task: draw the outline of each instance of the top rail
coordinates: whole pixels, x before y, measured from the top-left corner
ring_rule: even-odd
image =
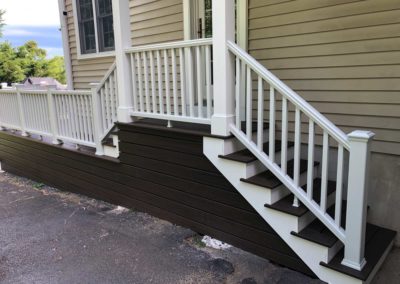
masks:
[[[165,50],[169,49],[178,48],[192,47],[206,45],[212,45],[212,38],[209,38],[205,39],[200,39],[192,40],[180,41],[161,43],[160,44],[146,45],[128,48],[124,50],[127,53],[132,53],[148,51]]]
[[[323,129],[328,132],[331,136],[344,146],[345,148],[349,150],[350,146],[347,135],[340,129],[331,122],[323,115],[298,95],[278,78],[252,57],[250,56],[243,50],[233,42],[228,42],[228,47],[231,52],[237,56],[242,60],[248,65],[252,67],[253,71],[259,75],[296,106],[305,114]]]
[[[110,76],[116,69],[116,62],[114,61],[112,65],[111,65],[106,73],[102,79],[99,83],[97,87],[97,92],[101,90]]]

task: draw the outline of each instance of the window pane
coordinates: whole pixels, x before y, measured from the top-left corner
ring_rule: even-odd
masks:
[[[77,0],[78,14],[78,21],[80,41],[81,49],[81,53],[84,54],[91,53],[95,53],[96,51],[95,31],[94,24],[93,11],[92,0]]]
[[[97,10],[98,33],[99,43],[99,47],[100,51],[109,51],[114,50],[114,32],[113,27],[112,4],[112,0],[96,0]]]

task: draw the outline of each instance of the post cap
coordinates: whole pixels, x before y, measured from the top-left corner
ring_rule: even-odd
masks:
[[[366,142],[372,139],[375,135],[376,134],[370,131],[356,130],[347,135],[349,139],[349,140],[354,141],[362,141]]]
[[[89,83],[89,86],[92,88],[99,86],[100,83],[98,82],[91,82],[93,83]]]

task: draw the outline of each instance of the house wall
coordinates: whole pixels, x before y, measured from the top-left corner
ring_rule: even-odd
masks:
[[[109,57],[105,57],[90,59],[78,59],[77,40],[75,33],[74,15],[73,11],[72,0],[65,0],[65,10],[67,13],[67,17],[68,33],[70,49],[72,67],[72,71],[73,89],[90,89],[89,84],[93,82],[99,82],[103,77],[115,59],[113,56]]]
[[[202,234],[206,234],[296,270],[311,274],[310,270],[218,171],[203,154],[203,135],[190,134],[167,128],[161,129],[140,126],[136,125],[119,125],[120,153],[120,160],[100,158],[83,152],[49,144],[30,138],[23,138],[10,133],[0,132],[0,160],[4,170],[65,190],[85,195],[119,205],[146,212],[179,225],[186,226]]]
[[[348,133],[355,129],[367,129],[377,133],[372,147],[374,152],[380,153],[400,155],[400,4],[399,0],[306,0],[298,1],[276,0],[249,0],[249,52],[258,60],[297,92],[344,131]],[[307,120],[303,120],[303,133],[307,132]],[[290,118],[295,118],[291,109]],[[306,142],[305,134],[302,140]]]

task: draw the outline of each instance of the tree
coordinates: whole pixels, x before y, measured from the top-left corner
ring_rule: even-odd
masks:
[[[19,82],[28,77],[53,77],[62,83],[66,82],[65,70],[63,57],[57,56],[51,59],[47,59],[47,54],[46,50],[39,48],[35,41],[29,41],[19,47],[13,48],[9,42],[0,43],[0,82],[6,82],[10,83]]]
[[[3,28],[5,25],[4,18],[5,10],[1,10],[0,8],[0,37],[2,37],[2,32]]]

